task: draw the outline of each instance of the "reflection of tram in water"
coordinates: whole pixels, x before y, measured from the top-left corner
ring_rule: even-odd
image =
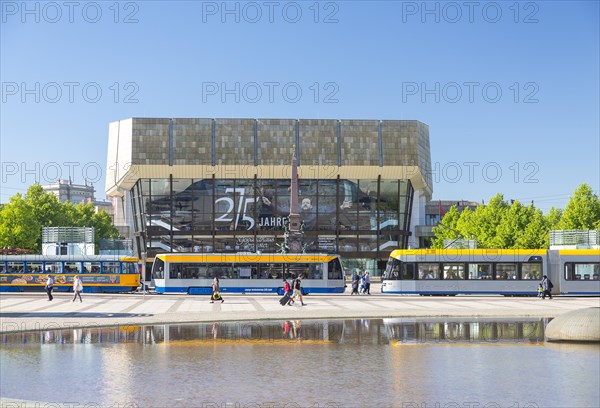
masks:
[[[385,334],[391,345],[430,344],[469,343],[537,343],[544,340],[544,332],[547,319],[539,318],[418,318],[393,318],[382,320],[385,328]]]
[[[600,250],[563,250],[469,249],[418,249],[416,250],[396,250],[391,253],[382,283],[382,293],[432,295],[481,294],[518,295],[532,296],[537,294],[538,285],[544,275],[547,275],[554,285],[552,294],[581,295],[600,296]]]

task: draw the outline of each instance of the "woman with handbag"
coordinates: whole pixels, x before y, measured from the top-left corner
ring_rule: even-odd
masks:
[[[76,298],[79,297],[80,302],[82,302],[81,293],[83,290],[83,285],[81,280],[79,276],[77,274],[74,278],[73,283],[73,288],[74,296],[71,302],[75,302]]]
[[[215,300],[221,300],[221,303],[225,302],[224,301],[220,294],[220,289],[219,280],[216,276],[213,280],[212,285],[212,290],[211,303],[214,303]]]

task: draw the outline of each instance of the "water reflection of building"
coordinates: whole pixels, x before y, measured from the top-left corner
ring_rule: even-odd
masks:
[[[544,331],[549,319],[537,318],[503,319],[494,318],[392,318],[388,319],[314,320],[261,321],[132,326],[65,330],[49,330],[39,333],[31,332],[12,334],[3,334],[0,338],[3,343],[80,344],[123,344],[127,343],[150,344],[190,344],[218,341],[232,343],[269,343],[293,340],[330,343],[388,345],[419,343],[485,343],[489,342],[510,343],[535,343],[544,341]]]
[[[158,252],[204,252],[249,251],[276,252],[283,239],[283,216],[289,214],[291,159],[290,148],[295,145],[299,166],[299,202],[311,203],[298,212],[304,217],[304,240],[311,252],[339,252],[349,263],[346,267],[357,267],[377,273],[383,269],[392,249],[418,246],[412,227],[424,220],[425,202],[431,198],[432,190],[428,126],[417,121],[248,119],[193,119],[134,118],[110,123],[106,186],[107,196],[112,197],[118,214],[128,220],[136,238],[136,253],[143,259],[151,259]]]

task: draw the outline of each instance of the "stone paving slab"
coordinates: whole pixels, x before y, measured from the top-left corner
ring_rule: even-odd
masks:
[[[409,317],[499,317],[554,317],[572,310],[590,307],[600,307],[600,298],[555,297],[551,300],[494,296],[425,297],[375,294],[371,295],[352,296],[348,294],[326,295],[311,295],[303,297],[307,306],[302,307],[298,301],[294,306],[280,306],[277,295],[226,295],[224,303],[210,303],[208,296],[145,294],[83,294],[83,302],[71,302],[72,295],[57,293],[51,303],[44,293],[0,293],[0,332],[6,332],[60,328],[141,324],[159,324],[195,322],[257,320],[312,319],[324,318],[335,319]]]

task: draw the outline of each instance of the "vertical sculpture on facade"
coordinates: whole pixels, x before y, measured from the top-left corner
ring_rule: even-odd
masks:
[[[299,189],[298,188],[298,164],[296,154],[296,147],[294,144],[292,148],[291,173],[290,204],[290,212],[287,218],[284,222],[284,233],[283,237],[284,241],[280,246],[278,243],[279,252],[284,253],[290,252],[295,253],[306,252],[306,245],[303,245],[303,228],[298,210]]]

